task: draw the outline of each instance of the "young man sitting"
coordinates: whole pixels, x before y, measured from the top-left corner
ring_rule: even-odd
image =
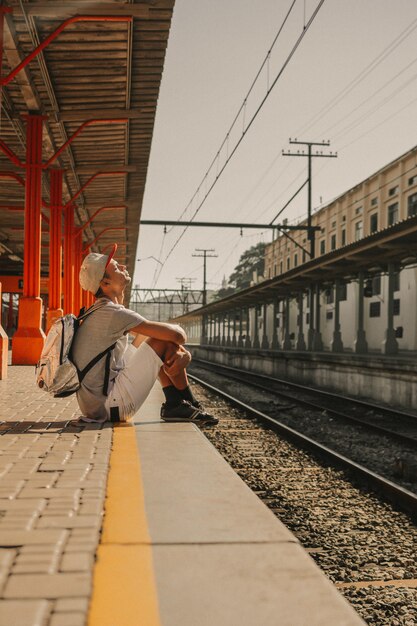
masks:
[[[125,267],[112,259],[118,246],[114,244],[110,254],[91,253],[85,257],[80,270],[80,284],[82,288],[93,293],[96,299],[90,314],[81,323],[73,341],[72,358],[78,369],[82,369],[96,356],[114,344],[113,349],[96,363],[86,375],[77,394],[77,399],[85,421],[125,421],[136,413],[147,397],[158,377],[166,398],[161,410],[161,418],[165,421],[186,421],[201,424],[216,424],[219,420],[203,411],[199,402],[195,400],[188,383],[186,368],[191,360],[191,354],[183,347],[187,336],[179,325],[149,321],[134,311],[123,306],[125,288],[132,281]],[[136,335],[132,343],[128,342],[128,333]]]

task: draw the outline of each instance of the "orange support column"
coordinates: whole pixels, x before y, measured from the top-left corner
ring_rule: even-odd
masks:
[[[82,248],[82,235],[79,229],[74,238],[74,312],[77,316],[82,306],[82,291],[81,287],[79,283],[79,274],[81,266]]]
[[[49,303],[46,326],[48,331],[54,321],[63,315],[63,310],[61,307],[62,283],[62,187],[63,171],[59,169],[55,169],[50,171],[50,186],[51,190],[50,197],[51,204],[50,213],[50,239],[49,243],[50,259],[49,290]]]
[[[37,115],[27,115],[26,173],[25,190],[25,219],[23,289],[23,295],[19,302],[19,310],[18,327],[12,341],[12,364],[35,365],[39,359],[44,343],[45,335],[42,329],[42,301],[40,297],[41,226],[41,186],[42,164],[42,142],[43,116]]]
[[[73,239],[74,233],[74,209],[72,205],[70,205],[65,208],[64,215],[64,310],[65,314],[71,313],[75,313],[74,306],[74,255],[73,251],[74,243]]]
[[[9,343],[8,341],[8,337],[2,326],[1,322],[2,302],[2,286],[0,282],[0,380],[7,378],[8,358],[8,347]]]

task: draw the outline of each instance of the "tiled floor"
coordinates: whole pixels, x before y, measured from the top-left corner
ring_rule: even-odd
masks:
[[[8,379],[0,382],[0,624],[19,626],[45,625],[56,626],[80,626],[85,623],[91,591],[92,571],[101,525],[112,436],[111,425],[87,425],[79,428],[68,423],[80,414],[75,396],[63,399],[55,399],[35,387],[33,367],[16,366],[9,368]]]

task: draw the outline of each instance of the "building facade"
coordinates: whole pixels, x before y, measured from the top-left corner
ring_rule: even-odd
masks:
[[[312,225],[320,227],[320,231],[316,231],[315,252],[316,258],[365,238],[417,214],[417,146],[372,175],[313,214]],[[395,333],[400,349],[417,350],[417,270],[413,267],[415,263],[410,256],[410,265],[396,272],[394,290],[394,315]],[[386,303],[388,295],[388,278],[377,266],[367,275],[364,285],[365,304],[364,309],[364,324],[369,350],[380,351],[386,325]],[[306,231],[292,231],[291,236],[299,246],[283,235],[267,246],[265,253],[265,279],[282,275],[309,260],[310,247]],[[356,315],[359,292],[359,283],[353,279],[342,284],[340,298],[340,323],[344,348],[349,350],[354,348],[357,324]],[[333,335],[334,323],[334,285],[320,289],[320,325],[323,349],[330,349]],[[299,305],[295,300],[281,303],[276,322],[279,335],[284,336],[286,328],[295,342]],[[304,323],[309,326],[309,298],[307,292],[303,297]]]

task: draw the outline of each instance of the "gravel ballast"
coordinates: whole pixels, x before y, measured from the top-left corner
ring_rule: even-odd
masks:
[[[204,433],[240,476],[248,485],[295,535],[317,563],[351,603],[367,624],[377,626],[417,626],[417,529],[408,516],[379,500],[377,496],[362,489],[344,472],[329,467],[279,437],[256,420],[249,417],[195,384],[193,389],[209,411],[220,418],[219,426],[203,428]]]

